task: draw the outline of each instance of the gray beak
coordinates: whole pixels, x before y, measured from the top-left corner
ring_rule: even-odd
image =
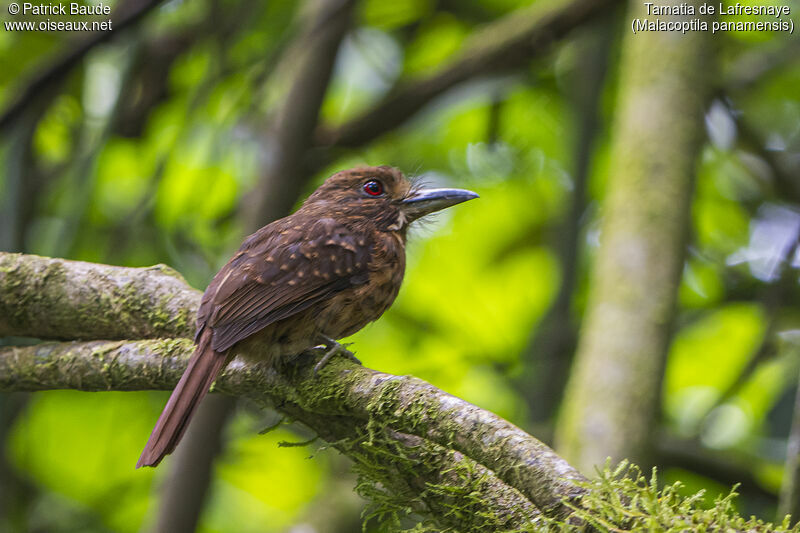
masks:
[[[427,189],[422,189],[412,192],[412,194],[401,201],[401,208],[409,222],[413,221],[436,211],[479,197],[479,195],[471,191],[462,189],[440,188],[431,188]]]

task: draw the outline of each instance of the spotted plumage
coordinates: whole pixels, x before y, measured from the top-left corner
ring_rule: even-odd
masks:
[[[260,332],[260,341],[270,346],[272,356],[293,355],[315,345],[319,334],[340,339],[347,331],[360,329],[365,323],[379,317],[366,314],[356,324],[343,324],[339,317],[326,312],[325,300],[341,292],[356,294],[358,287],[368,283],[371,271],[378,270],[377,264],[370,265],[371,248],[388,245],[382,242],[359,247],[353,232],[357,230],[328,217],[317,219],[306,219],[301,211],[259,231],[256,239],[248,239],[240,250],[214,278],[204,295],[198,315],[197,340],[206,328],[212,329],[212,350],[223,352],[255,332]],[[311,308],[315,316],[293,335],[285,336],[280,329],[268,326]],[[395,253],[397,259],[390,267],[398,278],[402,278],[404,267],[404,253]],[[386,309],[397,294],[386,295]],[[272,261],[263,260],[268,249]],[[381,234],[376,240],[386,240]]]

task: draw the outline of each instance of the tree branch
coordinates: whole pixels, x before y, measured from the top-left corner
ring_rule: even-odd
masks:
[[[357,488],[361,495],[373,502],[390,499],[392,494],[414,494],[409,499],[413,512],[434,517],[442,525],[462,530],[494,532],[498,530],[515,530],[541,524],[543,520],[540,511],[518,491],[499,480],[493,472],[460,453],[443,447],[419,437],[389,429],[364,431],[362,420],[340,416],[333,419],[329,416],[313,414],[286,403],[281,410],[311,428],[341,452],[354,460],[361,482]],[[490,517],[487,521],[471,519],[465,521],[465,514]],[[376,514],[383,509],[372,509]]]
[[[173,337],[191,337],[194,333],[195,312],[200,300],[200,292],[189,287],[179,273],[163,264],[147,268],[128,268],[18,254],[0,253],[0,336],[28,336],[46,339],[107,339]]]
[[[548,511],[558,514],[561,497],[578,497],[583,491],[569,484],[569,479],[577,480],[568,465],[537,441],[506,422],[463,401],[445,394],[420,380],[383,374],[342,360],[331,362],[316,380],[313,376],[312,364],[290,365],[279,371],[262,364],[248,364],[237,358],[218,380],[214,389],[239,397],[247,397],[262,405],[268,405],[307,425],[359,463],[374,463],[382,453],[383,460],[400,452],[386,448],[387,441],[406,451],[406,460],[413,454],[421,457],[412,472],[428,472],[410,481],[406,473],[389,470],[382,477],[394,477],[393,485],[403,482],[418,487],[451,481],[466,460],[475,477],[461,481],[464,489],[479,482],[486,492],[481,496],[488,506],[527,511],[531,518],[539,515],[527,497],[533,493]],[[194,347],[190,339],[156,339],[133,341],[58,342],[0,349],[0,391],[36,391],[58,389],[105,391],[169,390],[177,382]],[[366,424],[374,424],[377,432],[385,430],[397,434],[390,426],[409,432],[399,441],[385,438],[369,448],[364,447],[363,438],[372,436],[356,432]],[[435,506],[421,494],[420,502]],[[431,401],[423,410],[420,406],[427,398]],[[480,442],[487,438],[486,452]]]
[[[470,506],[478,504],[473,493],[477,490],[481,501],[506,522],[535,517],[531,502],[549,517],[563,517],[569,512],[563,501],[576,502],[586,491],[575,484],[585,479],[548,447],[502,418],[450,395],[415,377],[384,374],[341,359],[331,362],[316,378],[307,357],[279,369],[255,361],[261,346],[251,341],[234,349],[237,356],[217,382],[215,389],[234,396],[245,396],[263,405],[269,405],[308,425],[356,461],[387,465],[386,457],[402,456],[403,461],[411,461],[415,468],[392,467],[392,474],[411,487],[427,487],[416,496],[428,509],[443,505],[445,494],[432,489],[454,476]],[[198,301],[190,296],[197,294],[163,268],[132,269],[15,254],[0,254],[0,301],[6,302],[0,309],[0,322],[3,334],[63,338],[86,327],[77,328],[65,321],[16,321],[8,317],[37,315],[27,310],[33,300],[13,296],[8,287],[23,295],[34,289],[48,295],[63,294],[47,300],[54,317],[76,307],[65,294],[75,294],[79,301],[92,300],[89,314],[103,318],[92,331],[100,337],[121,332],[117,322],[127,322],[133,331],[153,332],[145,327],[147,313],[131,316],[125,303],[131,298],[131,279],[136,279],[137,301],[159,303],[182,316],[194,314]],[[67,388],[87,391],[171,389],[178,380],[194,347],[190,339],[163,339],[50,343],[0,349],[0,391],[32,391]],[[485,514],[476,513],[458,520],[485,520]],[[163,297],[173,291],[179,298],[167,303]],[[80,284],[79,290],[66,286],[65,279]],[[125,292],[113,280],[125,280]],[[27,269],[31,274],[8,278]],[[436,461],[445,461],[450,467],[435,466]],[[470,470],[474,476],[459,475]],[[374,454],[384,454],[380,462]]]
[[[353,148],[361,146],[400,126],[431,101],[459,83],[484,75],[506,71],[524,66],[533,58],[546,52],[550,45],[567,34],[576,27],[616,4],[619,0],[574,0],[570,2],[540,2],[530,8],[520,10],[488,26],[481,33],[484,38],[465,48],[455,62],[432,75],[402,84],[389,93],[384,99],[359,116],[337,128],[321,127],[316,134],[316,144],[321,147]]]

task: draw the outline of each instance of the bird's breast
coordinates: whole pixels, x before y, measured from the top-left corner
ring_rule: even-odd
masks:
[[[369,262],[367,283],[356,286],[332,298],[325,317],[320,317],[328,322],[326,328],[329,336],[336,338],[349,336],[380,317],[390,306],[398,295],[405,271],[405,251],[402,237],[393,233],[381,233],[372,248]]]

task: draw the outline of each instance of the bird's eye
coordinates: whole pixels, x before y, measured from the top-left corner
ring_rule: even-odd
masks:
[[[384,188],[382,183],[377,180],[373,179],[364,183],[363,188],[364,192],[371,196],[381,196],[384,192]]]

